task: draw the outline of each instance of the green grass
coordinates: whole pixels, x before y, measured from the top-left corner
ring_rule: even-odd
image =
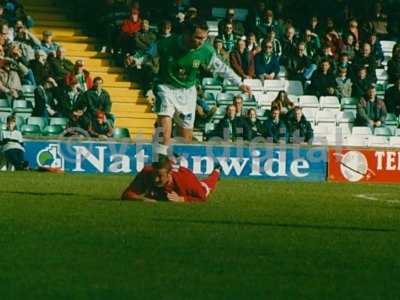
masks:
[[[352,185],[222,180],[208,203],[195,205],[163,203],[138,203],[117,201],[121,192],[132,179],[126,176],[88,176],[29,173],[0,173],[0,299],[400,299],[400,203],[390,200],[400,200],[400,187],[395,185]],[[359,198],[359,194],[373,197],[376,201]]]

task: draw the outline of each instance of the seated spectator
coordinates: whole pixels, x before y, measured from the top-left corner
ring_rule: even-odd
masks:
[[[373,33],[369,38],[368,42],[370,43],[372,50],[372,55],[375,57],[376,61],[377,67],[381,67],[382,63],[384,60],[384,55],[381,44],[377,37],[376,33]]]
[[[36,50],[35,55],[35,59],[30,61],[29,63],[29,67],[32,71],[34,77],[37,84],[42,84],[50,75],[50,70],[49,66],[47,62],[47,57],[46,53],[42,50]],[[0,47],[0,51],[2,49],[1,45]]]
[[[298,41],[296,37],[296,32],[293,26],[288,26],[286,30],[285,35],[282,41],[282,49],[281,64],[285,65],[290,57],[291,57],[295,55],[297,51]]]
[[[23,97],[22,89],[22,85],[19,77],[17,72],[11,69],[11,64],[10,66],[11,61],[3,59],[4,60],[0,60],[0,97],[10,99],[18,99]]]
[[[282,55],[282,46],[280,42],[276,37],[276,35],[275,31],[271,31],[270,33],[269,31],[264,39],[272,43],[273,49],[273,54],[279,57]],[[259,51],[257,53],[261,51],[261,47]],[[263,39],[261,42],[262,43]]]
[[[330,72],[335,75],[337,71],[337,61],[335,56],[330,45],[325,45],[321,48],[321,52],[314,57],[314,60],[317,66],[321,65],[321,62],[326,60],[329,61],[330,67]]]
[[[400,44],[397,43],[393,48],[392,55],[392,56],[388,62],[387,68],[388,78],[388,83],[393,84],[400,75]]]
[[[243,97],[239,95],[236,95],[233,100],[233,105],[235,106],[236,110],[236,116],[239,117],[243,118],[245,115],[245,113],[243,107]]]
[[[237,36],[243,36],[245,32],[243,25],[240,21],[235,20],[235,9],[233,8],[227,8],[225,18],[221,20],[218,24],[218,31],[219,35],[222,35],[225,28],[226,24],[232,24],[233,26],[233,33]]]
[[[14,116],[11,115],[7,117],[7,128],[0,131],[0,148],[7,162],[13,166],[17,171],[24,170],[28,170],[28,162],[24,158],[25,149],[23,143],[23,138],[21,132],[16,129],[16,120]]]
[[[255,33],[256,33],[258,39],[260,39],[266,36],[268,32],[275,31],[279,39],[280,36],[281,38],[282,30],[282,29],[279,23],[274,19],[274,15],[272,11],[270,10],[265,10],[264,13],[263,17],[259,24],[257,25]]]
[[[36,85],[35,79],[33,73],[29,68],[29,62],[23,57],[22,52],[22,51],[17,43],[13,43],[10,45],[8,57],[10,58],[10,62],[11,68],[17,72],[21,80],[22,84],[35,85]]]
[[[364,67],[367,68],[368,74],[369,79],[373,82],[375,83],[377,80],[376,73],[377,63],[376,65],[376,60],[371,51],[371,45],[365,42],[360,51],[360,53],[355,56],[352,62],[353,69],[356,70],[360,68],[360,67]]]
[[[254,6],[251,7],[248,14],[246,18],[246,31],[248,32],[252,32],[256,33],[258,40],[264,34],[257,32],[258,27],[261,23],[262,21],[265,17],[265,8],[266,6],[264,1],[260,0],[259,0],[255,2],[254,1]],[[265,34],[268,29],[269,28],[265,28]]]
[[[90,117],[86,114],[86,109],[87,109],[84,105],[80,104],[75,107],[72,111],[69,117],[69,119],[66,127],[66,136],[71,136],[88,137],[91,126],[92,125]]]
[[[258,42],[257,41],[256,35],[253,33],[249,33],[246,38],[246,42],[248,51],[250,51],[253,56],[253,57],[262,50]]]
[[[357,72],[356,74],[357,74],[354,80],[353,79],[352,92],[352,97],[359,98],[363,96],[364,96],[367,91],[367,88],[371,85],[371,81],[367,75],[367,70],[365,67],[361,67]]]
[[[387,112],[390,113],[394,114],[399,117],[400,113],[400,77],[398,77],[394,83],[394,86],[391,87],[386,90],[385,95],[384,101],[387,109]]]
[[[342,41],[339,35],[335,30],[331,30],[325,34],[323,41],[323,44],[326,46],[330,46],[330,48],[334,57],[337,58],[337,57],[341,50],[342,46]]]
[[[360,44],[360,34],[357,20],[353,18],[349,20],[347,31],[346,29],[345,34],[345,36],[348,36],[350,34],[353,36],[355,45]]]
[[[100,76],[93,79],[93,87],[83,94],[82,99],[87,107],[87,112],[90,117],[94,117],[97,111],[103,111],[106,115],[107,119],[113,120],[114,119],[111,113],[111,105],[112,105],[109,93],[103,88],[103,80]]]
[[[123,49],[124,53],[128,52],[129,54],[134,48],[134,39],[133,39],[136,33],[140,31],[142,27],[142,20],[141,22],[139,10],[135,9],[131,9],[131,14],[129,18],[124,20],[121,26],[121,33],[120,38],[121,48]]]
[[[159,31],[159,36],[158,38],[159,40],[171,37],[172,35],[172,22],[169,20],[165,20],[161,23]]]
[[[225,50],[229,52],[232,51],[235,46],[236,43],[239,38],[239,36],[238,36],[233,33],[233,27],[232,23],[227,23],[225,26],[225,28],[222,34],[217,37],[221,40],[222,40],[224,47]]]
[[[329,60],[323,60],[320,64],[318,69],[313,75],[311,79],[311,84],[310,88],[311,94],[318,96],[316,97],[325,96],[332,96],[336,94],[337,90],[337,84],[334,76],[331,71],[331,66]]]
[[[293,116],[288,120],[288,127],[290,139],[290,143],[296,144],[303,143],[312,144],[313,136],[313,130],[310,122],[306,120],[301,108],[299,107],[295,107]]]
[[[62,116],[68,118],[71,114],[75,108],[83,102],[82,95],[83,97],[83,93],[79,88],[79,84],[76,79],[74,79],[69,81],[68,85],[64,88],[60,90],[59,99],[59,105]],[[85,105],[85,112],[87,108]]]
[[[279,108],[275,107],[272,107],[271,112],[271,118],[267,119],[264,123],[263,133],[265,138],[266,138],[268,143],[287,143],[288,135],[287,127],[286,127],[285,123],[280,117],[280,112]]]
[[[143,54],[149,51],[150,47],[156,42],[157,38],[155,34],[151,31],[150,30],[150,24],[148,20],[143,20],[142,22],[142,26],[141,30],[134,35],[134,39],[135,51]]]
[[[306,53],[309,58],[313,58],[320,52],[321,48],[321,44],[319,36],[314,32],[310,29],[306,29],[304,38],[305,42]]]
[[[61,116],[60,103],[58,99],[57,84],[54,79],[48,78],[47,80],[38,85],[34,92],[35,100],[35,104],[32,116],[39,117],[44,117],[44,118]]]
[[[105,113],[101,111],[97,111],[99,112],[96,112],[94,120],[91,122],[91,126],[89,130],[89,133],[91,137],[98,138],[108,138],[112,137],[113,133],[113,128],[111,124],[107,119]]]
[[[306,51],[306,46],[304,42],[300,42],[298,46],[296,54],[288,58],[286,68],[287,72],[287,76],[289,80],[296,80],[300,81],[304,84],[307,80],[309,80],[314,72],[318,67],[313,63],[311,58],[307,56]]]
[[[352,93],[352,83],[351,79],[347,76],[347,68],[343,68],[339,67],[339,70],[337,78],[336,76],[337,90],[337,95],[340,99],[341,98],[351,97]]]
[[[224,118],[218,123],[216,130],[216,135],[225,140],[234,141],[238,138],[244,138],[245,126],[244,119],[236,116],[236,106],[232,104],[227,106],[226,110],[226,114]]]
[[[354,75],[350,60],[349,61],[349,56],[346,52],[342,52],[339,56],[339,58],[337,66],[340,70],[340,68],[344,68],[347,69],[347,77],[351,79],[353,79],[355,75]]]
[[[50,56],[48,57],[49,71],[51,77],[55,79],[57,83],[60,87],[64,86],[65,78],[67,74],[71,73],[74,69],[74,65],[69,59],[65,58],[65,51],[63,47],[58,47],[56,52],[56,56]]]
[[[84,67],[84,61],[80,59],[75,62],[75,63],[73,71],[67,74],[65,78],[65,83],[68,87],[69,86],[71,81],[72,83],[74,81],[78,82],[78,88],[83,92],[84,92],[92,88],[93,84],[93,81],[90,75],[89,71],[87,71]]]
[[[294,104],[288,97],[287,93],[284,91],[280,91],[277,96],[273,101],[271,104],[271,107],[274,107],[279,109],[281,115],[281,119],[285,121],[287,121],[290,117],[293,112]]]
[[[255,72],[258,79],[265,80],[270,80],[274,79],[278,76],[280,69],[279,61],[278,57],[273,54],[273,44],[265,39],[262,43],[262,51],[255,56]]]
[[[388,22],[388,17],[384,12],[384,10],[382,2],[375,2],[374,5],[372,13],[373,17],[372,18],[372,23],[375,29],[376,34],[382,37],[382,36],[385,37],[386,36],[388,32],[387,28]]]
[[[218,38],[215,38],[213,44],[216,55],[226,64],[229,64],[229,53],[224,49],[224,45],[222,40]]]
[[[230,60],[230,64],[233,70],[243,79],[252,79],[255,75],[255,71],[254,58],[250,51],[246,47],[246,43],[243,39],[239,39],[234,50],[229,54]]]
[[[53,36],[52,32],[48,31],[44,31],[42,35],[42,39],[40,49],[44,51],[46,54],[47,55],[51,54],[55,55],[56,52],[59,47],[59,45],[55,42],[53,40]]]
[[[356,43],[353,34],[349,33],[344,37],[343,42],[340,49],[342,53],[346,53],[348,55],[349,61],[352,61],[356,54],[359,49],[358,43],[357,45]]]
[[[18,44],[21,49],[23,57],[28,61],[34,60],[35,56],[35,49],[40,48],[41,44],[40,40],[36,38],[37,37],[33,34],[22,24],[21,26],[17,27],[16,28],[16,36],[14,42]]]
[[[322,36],[323,31],[319,21],[318,16],[314,15],[309,19],[308,25],[306,31],[306,37],[307,35],[307,30],[311,32],[309,33],[315,34],[317,37]]]
[[[245,130],[247,131],[245,134],[245,139],[250,141],[258,137],[262,136],[263,125],[261,121],[257,118],[257,114],[255,109],[254,108],[250,108],[247,112],[247,116],[245,120],[246,122]]]
[[[357,106],[357,114],[355,122],[355,126],[368,126],[372,128],[379,127],[383,126],[385,122],[387,114],[386,107],[384,101],[378,99],[376,95],[376,89],[373,85],[369,86],[365,95],[360,100]]]

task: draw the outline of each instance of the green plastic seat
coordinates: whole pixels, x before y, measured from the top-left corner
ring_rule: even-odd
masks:
[[[223,83],[223,87],[224,91],[228,92],[231,91],[238,91],[240,90],[238,85],[234,84],[233,84],[228,80],[224,80]]]
[[[205,91],[205,89],[212,90],[222,90],[222,85],[221,81],[216,78],[203,78],[202,82],[202,86]]]
[[[390,128],[386,127],[378,127],[374,129],[374,135],[377,136],[392,136],[393,134]]]
[[[386,117],[385,124],[385,125],[390,126],[397,126],[398,122],[397,123],[397,118],[394,114],[390,113],[388,113]]]
[[[341,101],[341,106],[342,110],[355,110],[357,108],[358,100],[357,98],[342,98]]]
[[[48,125],[50,126],[46,126],[43,131],[43,134],[47,136],[57,136],[63,133],[64,129],[63,126],[59,125]]]
[[[130,138],[130,134],[128,129],[126,128],[114,128],[113,133],[113,138]]]
[[[27,120],[27,124],[30,125],[38,125],[42,131],[47,125],[47,120],[45,118],[39,117],[29,117]]]
[[[49,125],[59,125],[63,127],[64,128],[66,127],[68,123],[68,119],[66,118],[58,117],[54,117],[49,119]]]
[[[32,103],[30,101],[22,100],[14,100],[13,103],[13,109],[14,113],[32,113],[33,109],[32,107]]]
[[[21,131],[24,136],[40,136],[42,133],[39,126],[37,125],[27,124],[25,124],[21,126]]]
[[[12,111],[12,109],[8,100],[6,99],[0,99],[0,112],[7,112],[11,113]]]

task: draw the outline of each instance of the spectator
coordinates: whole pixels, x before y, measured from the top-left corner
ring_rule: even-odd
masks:
[[[363,98],[361,98],[357,106],[357,114],[355,122],[355,126],[368,126],[372,128],[379,127],[383,126],[385,122],[387,113],[386,107],[384,101],[377,99],[375,86],[369,86],[365,95]]]
[[[56,56],[55,57],[51,56],[48,57],[49,71],[51,77],[55,79],[57,83],[60,87],[64,86],[64,83],[66,75],[74,71],[74,65],[69,59],[65,58],[65,51],[63,47],[58,47],[56,52]]]
[[[371,14],[373,15],[372,19],[372,23],[375,29],[376,34],[380,36],[381,37],[385,37],[388,33],[387,27],[388,23],[388,17],[384,12],[383,4],[380,2],[375,2],[373,10]]]
[[[48,31],[44,31],[42,35],[41,47],[40,49],[44,51],[46,54],[47,55],[53,54],[54,56],[59,46],[59,45],[53,41],[53,36],[52,32]]]
[[[398,42],[393,48],[392,52],[392,56],[388,62],[387,68],[388,78],[388,83],[392,84],[393,83],[395,82],[398,77],[400,77],[400,45]]]
[[[225,50],[229,52],[232,51],[239,37],[234,34],[233,31],[233,24],[231,23],[227,23],[223,32],[218,38],[222,40],[224,47]]]
[[[310,18],[308,26],[306,30],[306,36],[308,31],[313,35],[311,36],[316,36],[319,40],[319,36],[322,36],[322,29],[319,22],[318,16],[315,16],[315,15]]]
[[[368,41],[370,43],[372,50],[372,55],[375,57],[376,61],[377,67],[381,67],[382,63],[384,60],[384,55],[380,41],[377,38],[377,37],[376,33],[373,33],[370,37]]]
[[[342,41],[338,33],[334,30],[333,30],[325,34],[325,38],[324,36],[323,44],[326,46],[330,46],[330,48],[334,57],[336,58],[340,52],[340,50],[342,46]]]
[[[293,116],[289,119],[288,123],[290,140],[291,143],[296,144],[300,143],[301,144],[305,143],[308,144],[312,144],[313,136],[313,130],[310,122],[306,120],[305,116],[304,116],[301,107],[295,107]]]
[[[11,64],[11,68],[17,72],[23,84],[34,85],[36,85],[35,78],[33,74],[32,70],[29,69],[29,62],[25,59],[27,58],[23,57],[22,51],[17,43],[13,43],[10,45],[9,52],[9,56],[11,60],[10,62]]]
[[[245,32],[243,25],[240,21],[236,21],[235,18],[235,9],[233,8],[228,8],[226,11],[226,15],[224,19],[221,20],[218,24],[218,31],[219,35],[222,35],[225,28],[226,24],[232,24],[233,26],[233,33],[237,36],[243,36]]]
[[[59,101],[60,99],[60,111],[63,116],[67,118],[69,118],[74,109],[81,103],[83,102],[82,98],[83,92],[79,89],[79,85],[76,79],[75,78],[71,80],[70,80],[67,86],[64,88],[60,90]],[[86,110],[88,108],[85,108],[85,112]]]
[[[240,38],[237,42],[236,47],[230,54],[230,64],[233,70],[243,79],[249,79],[254,78],[255,74],[254,58],[250,51],[246,47],[246,42]]]
[[[272,11],[270,10],[265,10],[263,18],[260,23],[257,27],[255,31],[258,39],[262,39],[261,38],[266,36],[269,32],[273,31],[277,33],[279,39],[279,37],[281,37],[282,32],[281,27],[278,22],[274,19],[274,15]]]
[[[273,54],[273,44],[265,39],[262,43],[262,51],[256,55],[255,60],[255,70],[256,76],[262,80],[271,80],[276,78],[280,71],[280,67],[278,57]]]
[[[319,53],[321,48],[321,44],[319,36],[311,30],[309,29],[308,28],[305,32],[305,42],[306,54],[309,58],[313,58]]]
[[[0,60],[0,96],[4,98],[13,99],[18,99],[22,97],[22,87],[20,79],[17,72],[11,69],[10,60]]]
[[[352,83],[351,79],[347,76],[347,68],[341,68],[340,66],[339,70],[337,78],[336,76],[337,90],[337,96],[341,98],[351,97],[352,95]]]
[[[236,95],[233,100],[233,105],[235,106],[236,110],[236,117],[242,118],[246,115],[245,114],[243,107],[243,97],[239,95]]]
[[[360,35],[359,31],[358,24],[357,20],[353,18],[353,19],[350,20],[348,25],[348,29],[345,35],[346,36],[348,36],[350,34],[353,36],[355,45],[359,45],[360,43]]]
[[[335,78],[331,71],[331,66],[329,60],[323,60],[320,64],[318,69],[313,75],[311,79],[311,87],[310,85],[311,94],[318,96],[316,97],[325,96],[332,96],[336,94],[337,90],[336,91],[337,85]]]
[[[101,111],[97,111],[94,119],[91,123],[91,126],[89,130],[90,136],[96,138],[108,138],[112,137],[113,133],[113,128],[111,124],[107,119],[105,113]]]
[[[271,107],[274,107],[279,109],[281,115],[281,119],[285,121],[287,121],[292,113],[294,107],[294,103],[289,99],[287,93],[284,91],[280,91],[277,96],[273,101],[271,104]]]
[[[16,28],[16,36],[14,41],[18,44],[22,51],[22,56],[28,61],[32,61],[35,57],[35,50],[33,49],[40,48],[41,44],[40,40],[36,38],[34,34],[33,34],[22,24],[21,26],[17,27]]]
[[[197,92],[196,111],[196,115],[199,116],[201,121],[207,121],[211,119],[218,109],[216,105],[211,107],[209,106],[204,98],[204,92],[199,85],[198,87],[197,85]],[[196,118],[196,121],[200,120]]]
[[[224,45],[222,40],[218,38],[215,38],[213,44],[216,55],[226,64],[230,63],[229,62],[229,53],[224,49]]]
[[[157,38],[155,34],[151,31],[150,30],[150,24],[148,20],[143,20],[142,23],[142,28],[139,32],[134,35],[135,46],[135,50],[143,54],[149,51],[150,47],[156,42]]]
[[[159,37],[160,41],[162,39],[168,38],[172,36],[172,22],[169,20],[164,20],[161,24],[159,32]]]
[[[87,71],[84,67],[84,61],[80,59],[75,62],[75,63],[73,71],[67,74],[65,78],[65,84],[68,86],[72,82],[76,81],[79,85],[78,88],[83,92],[87,91],[87,90],[92,88],[93,84],[93,81],[90,75],[89,71]]]
[[[246,38],[247,49],[250,51],[253,56],[253,57],[258,53],[261,51],[261,47],[259,45],[257,41],[256,35],[253,33],[249,33]]]
[[[48,78],[47,80],[38,85],[34,92],[35,100],[35,106],[33,111],[32,116],[38,117],[42,117],[46,118],[51,117],[61,116],[60,107],[60,103],[58,100],[57,84],[54,79]]]
[[[262,137],[262,129],[263,131],[262,122],[257,118],[257,114],[255,109],[254,108],[250,108],[247,112],[246,124],[245,129],[246,130],[245,135],[245,139],[250,141],[258,137]]]
[[[371,81],[375,83],[377,80],[376,74],[376,70],[377,66],[375,58],[371,52],[371,45],[365,42],[361,49],[360,53],[355,56],[352,62],[352,65],[355,70],[360,69],[358,68],[363,67],[367,68],[368,72],[368,76]]]
[[[287,76],[289,80],[296,80],[301,81],[304,85],[306,81],[310,79],[312,75],[317,68],[315,64],[313,63],[311,58],[306,55],[306,46],[304,42],[302,42],[298,45],[296,54],[288,58],[288,61],[286,67],[287,72]]]
[[[100,76],[93,79],[93,86],[89,91],[85,92],[82,98],[87,107],[87,112],[90,117],[93,117],[97,111],[101,111],[105,113],[107,118],[113,120],[113,116],[111,114],[111,102],[109,93],[103,88],[103,80]]]
[[[357,72],[357,76],[353,82],[352,89],[352,97],[359,98],[360,98],[365,95],[366,91],[367,93],[367,89],[371,84],[371,82],[367,75],[367,70],[365,67],[361,67]]]
[[[16,120],[14,116],[11,115],[7,117],[7,129],[0,131],[0,142],[1,150],[7,162],[13,166],[17,171],[24,170],[28,170],[28,164],[24,158],[25,149],[23,143],[23,138],[21,132],[16,129]]]
[[[216,131],[217,136],[225,140],[234,141],[238,138],[244,138],[245,124],[244,119],[236,116],[236,106],[232,104],[227,106],[226,111],[226,115],[218,124]]]
[[[286,143],[288,138],[288,135],[287,128],[284,121],[280,119],[280,112],[279,108],[275,107],[272,107],[271,112],[271,118],[267,119],[264,123],[264,136],[267,140],[267,142],[272,143]]]
[[[390,113],[394,114],[399,117],[400,113],[400,77],[398,77],[395,81],[393,86],[387,89],[385,95],[384,101],[387,109],[387,112]]]
[[[280,57],[282,54],[282,46],[280,42],[276,37],[276,35],[275,31],[271,30],[272,31],[268,32],[265,38],[268,41],[272,43],[273,47],[273,54],[278,57]],[[257,52],[259,52],[262,50],[260,49],[261,50]]]
[[[75,107],[70,114],[68,124],[67,122],[66,136],[73,136],[88,137],[89,133],[89,131],[91,128],[91,120],[89,116],[85,113],[87,108],[87,107],[81,104]]]
[[[334,74],[336,74],[337,68],[337,61],[335,56],[330,45],[324,45],[321,50],[320,54],[315,57],[314,60],[318,66],[319,65],[320,65],[322,61],[326,60],[329,61],[330,65],[330,72]]]
[[[281,62],[283,65],[287,64],[288,59],[293,56],[296,55],[298,42],[296,37],[295,36],[296,32],[293,26],[288,26],[286,30],[285,35],[282,41],[282,51]]]
[[[346,68],[347,70],[347,75],[349,78],[353,78],[353,74],[351,64],[348,53],[346,52],[342,52],[339,57],[338,64],[338,68]]]
[[[358,44],[355,43],[354,35],[350,33],[344,37],[343,42],[341,47],[341,51],[342,53],[346,53],[348,56],[350,61],[352,61],[356,54],[356,53],[359,49]]]
[[[43,83],[50,75],[50,70],[49,66],[47,62],[47,57],[46,53],[42,50],[36,50],[35,55],[35,59],[30,61],[29,63],[29,67],[32,71],[34,77],[37,84],[43,84]],[[0,51],[2,49],[1,45],[0,47]]]
[[[262,22],[265,16],[264,11],[265,13],[265,2],[260,0],[255,3],[255,4],[249,11],[249,12],[246,18],[246,28],[247,32],[254,32],[256,33],[258,28]],[[258,36],[258,39],[261,35],[262,37],[262,34]]]
[[[140,15],[139,10],[135,9],[131,9],[131,14],[129,18],[124,20],[121,26],[121,38],[120,36],[121,43],[121,47],[125,53],[127,52],[131,52],[134,48],[134,38],[135,34],[139,32],[141,30],[142,26],[142,22],[140,18]]]

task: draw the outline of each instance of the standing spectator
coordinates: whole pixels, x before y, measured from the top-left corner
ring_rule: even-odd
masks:
[[[357,72],[357,75],[353,82],[352,89],[352,97],[359,98],[365,95],[369,86],[371,85],[371,81],[367,75],[367,70],[365,67],[361,67]]]
[[[277,96],[273,101],[271,104],[271,107],[275,107],[279,109],[281,115],[281,119],[285,121],[287,121],[290,117],[292,113],[294,107],[294,103],[289,99],[287,93],[284,91],[280,91]]]
[[[372,50],[372,54],[375,58],[377,66],[377,67],[381,67],[382,63],[384,60],[384,55],[380,41],[377,38],[377,37],[376,33],[373,33],[369,38],[368,42],[370,43]]]
[[[355,122],[355,126],[368,126],[372,128],[379,127],[383,126],[385,122],[387,113],[386,107],[384,101],[377,98],[376,94],[376,90],[374,86],[369,86],[366,93],[363,98],[361,98],[357,106],[357,114]]]
[[[56,98],[58,97],[57,88],[57,84],[54,79],[48,78],[47,80],[38,85],[34,92],[35,100],[35,106],[32,115],[33,116],[46,118],[51,117],[55,117],[61,115],[60,108],[60,101]]]
[[[310,79],[312,75],[317,68],[315,64],[313,63],[311,58],[307,56],[306,51],[306,46],[304,42],[300,42],[297,48],[297,53],[289,58],[286,66],[287,74],[289,80],[296,80],[301,81],[304,85],[306,81]]]
[[[218,38],[215,38],[213,44],[216,55],[225,63],[229,63],[229,53],[224,49],[224,45],[222,40]],[[232,54],[234,51],[231,52],[231,53]]]
[[[85,92],[82,98],[87,107],[87,112],[89,116],[94,117],[97,111],[101,111],[105,113],[108,119],[113,119],[113,116],[111,114],[111,105],[112,105],[109,93],[103,88],[103,80],[100,76],[93,79],[93,86],[89,91]]]
[[[296,54],[297,50],[297,46],[298,42],[296,36],[295,38],[296,31],[295,33],[295,28],[292,26],[288,26],[286,30],[285,35],[282,41],[282,51],[281,62],[284,66],[287,63],[288,59]]]
[[[223,33],[219,36],[217,37],[222,40],[224,47],[224,49],[228,52],[232,51],[239,37],[234,34],[233,31],[233,24],[231,23],[227,23],[225,26]]]
[[[35,55],[35,59],[30,61],[29,63],[29,67],[32,71],[34,77],[37,84],[43,84],[43,83],[50,75],[50,70],[49,66],[47,62],[47,57],[46,53],[42,50],[36,50]],[[2,49],[1,45],[0,49]]]
[[[265,39],[262,43],[262,51],[256,55],[255,60],[255,70],[256,76],[262,80],[271,80],[276,78],[280,71],[280,67],[278,57],[273,54],[273,44]]]
[[[347,76],[347,68],[343,68],[339,67],[339,70],[337,78],[336,76],[337,90],[337,96],[341,98],[351,97],[352,93],[352,83],[351,79]]]
[[[227,106],[226,111],[226,115],[218,124],[216,131],[217,136],[225,140],[234,141],[238,138],[244,138],[245,124],[244,119],[236,116],[236,106],[232,104]]]
[[[372,23],[375,29],[376,34],[377,34],[381,37],[385,37],[388,33],[387,27],[388,23],[388,17],[384,12],[383,4],[380,2],[376,2],[374,5],[372,13]]]
[[[325,96],[332,96],[336,94],[337,83],[334,76],[331,71],[331,66],[329,60],[323,60],[320,64],[318,69],[313,75],[311,79],[311,87],[310,85],[311,94],[318,96],[316,97]]]
[[[393,86],[386,90],[384,101],[387,109],[387,112],[390,113],[394,114],[398,117],[400,114],[400,77],[398,77],[395,81]]]
[[[310,122],[306,120],[306,119],[300,107],[295,107],[293,116],[288,120],[289,134],[290,138],[290,142],[294,144],[303,143],[312,144],[313,136],[313,130]]]
[[[397,78],[400,77],[400,45],[398,42],[393,48],[392,52],[392,56],[388,62],[387,68],[388,78],[388,82],[392,84],[393,83],[394,83]]]
[[[59,47],[59,45],[55,42],[53,40],[53,36],[52,32],[48,31],[44,31],[42,35],[41,47],[39,48],[42,50],[47,54],[45,55],[53,54],[54,56],[56,52]]]
[[[355,70],[360,69],[358,68],[363,67],[367,68],[368,72],[368,76],[371,81],[375,83],[377,80],[376,73],[377,63],[376,65],[376,60],[371,51],[371,45],[365,42],[361,49],[360,53],[355,56],[352,62],[352,65]]]
[[[22,97],[22,85],[19,77],[17,72],[11,69],[10,60],[0,60],[0,96],[10,99],[18,99]]]
[[[7,162],[13,166],[17,171],[24,170],[28,170],[28,164],[24,158],[25,149],[23,143],[23,138],[21,132],[16,129],[16,121],[15,117],[11,115],[7,117],[7,129],[0,131],[0,145],[4,156]]]
[[[233,33],[237,36],[243,36],[245,32],[243,25],[240,21],[236,21],[235,18],[235,9],[233,8],[228,8],[226,11],[226,15],[224,19],[221,20],[218,24],[218,32],[221,36],[225,28],[226,24],[232,24],[233,26]]]
[[[90,136],[97,138],[108,138],[112,137],[113,133],[113,128],[111,124],[107,119],[105,113],[101,111],[97,111],[94,119],[91,123],[91,127],[89,128],[89,132]]]
[[[140,15],[139,10],[135,9],[131,9],[131,14],[129,18],[124,20],[121,26],[121,33],[120,37],[121,43],[121,47],[126,54],[126,52],[131,53],[134,48],[134,38],[135,34],[141,30],[142,26],[142,22],[140,18]]]
[[[250,141],[258,137],[261,137],[263,128],[262,125],[263,125],[261,121],[257,118],[257,114],[255,109],[254,108],[250,108],[247,112],[246,124],[245,129],[247,131],[245,134],[245,139]]]
[[[254,58],[250,51],[246,47],[246,42],[240,38],[237,42],[236,47],[230,54],[230,64],[233,70],[243,79],[252,79],[255,75],[255,71]]]
[[[65,51],[63,47],[58,47],[56,52],[56,56],[54,58],[51,54],[51,56],[48,56],[48,60],[50,76],[55,79],[57,83],[60,87],[64,86],[65,76],[74,70],[74,65],[69,59],[65,58]]]
[[[87,91],[87,90],[92,88],[93,84],[93,81],[90,75],[89,71],[87,71],[84,67],[84,61],[80,59],[75,62],[75,63],[73,71],[67,74],[65,78],[65,83],[67,86],[71,84],[69,83],[74,81],[78,82],[79,87],[78,88],[83,92]]]
[[[267,140],[267,142],[272,143],[287,143],[288,135],[287,128],[284,121],[280,119],[280,112],[279,108],[275,107],[272,107],[271,112],[271,118],[267,119],[264,123],[264,136]]]

